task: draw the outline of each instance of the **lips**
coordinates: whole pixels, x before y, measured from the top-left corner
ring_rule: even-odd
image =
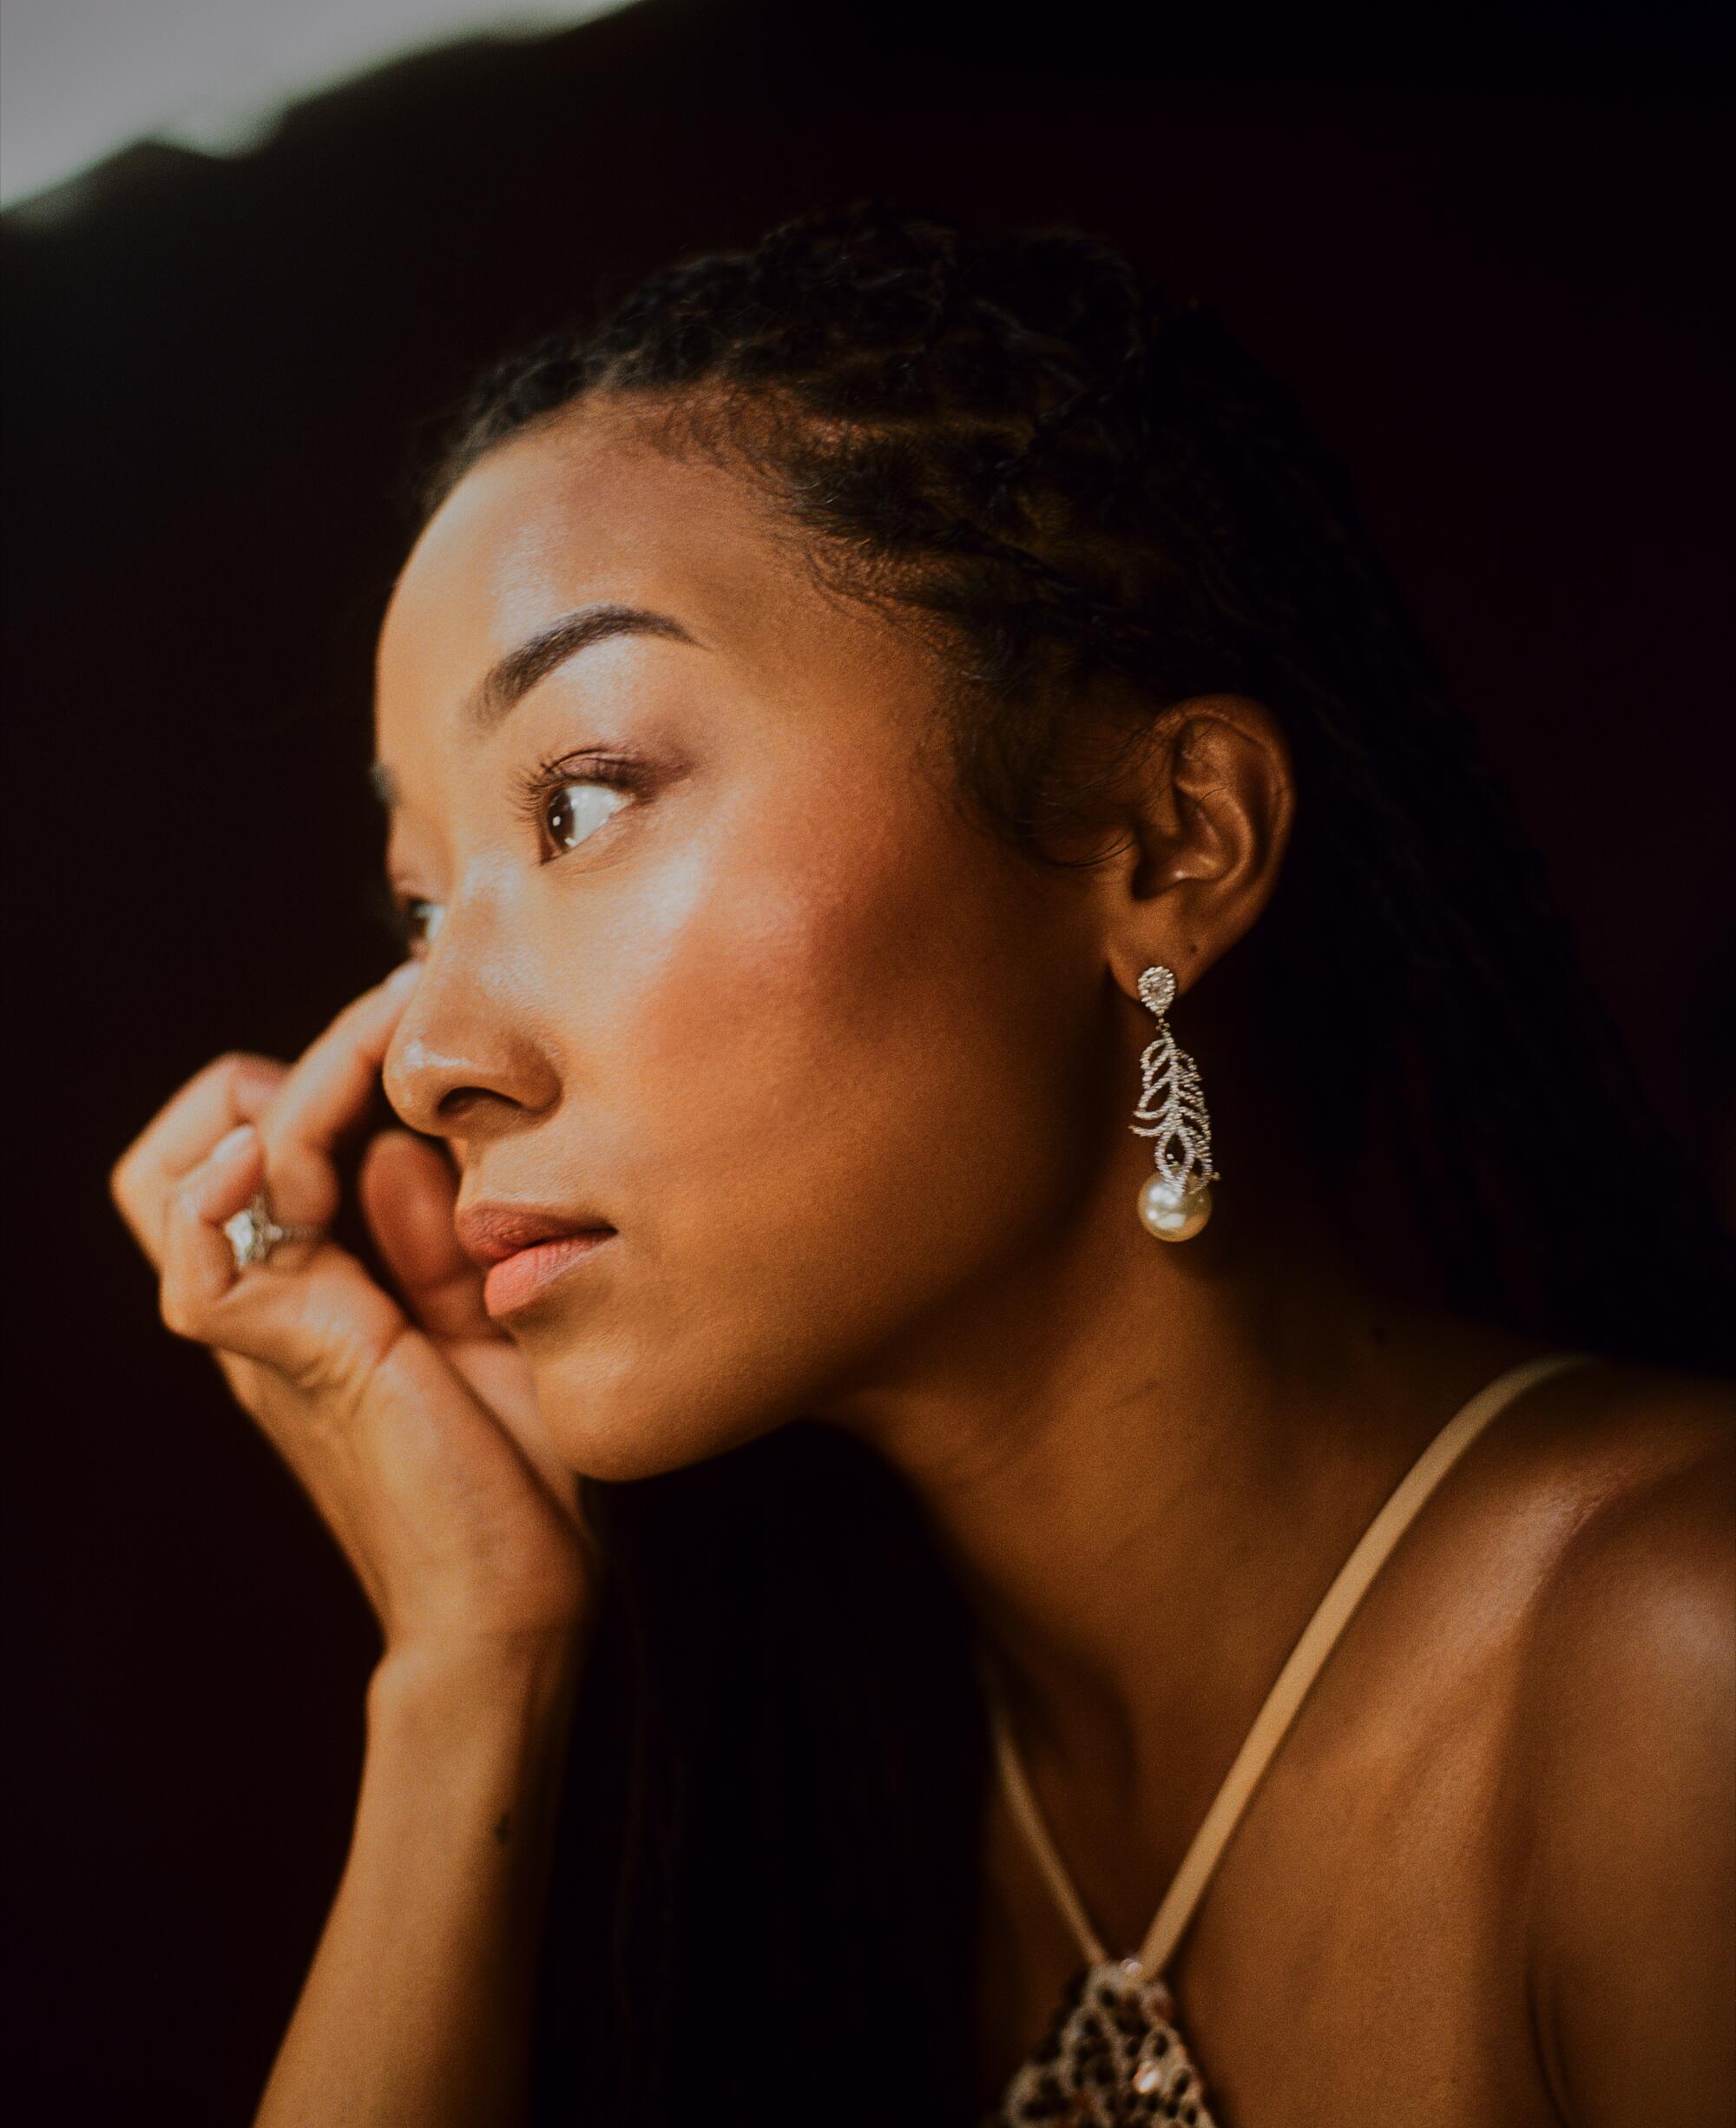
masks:
[[[460,1246],[487,1273],[483,1288],[483,1303],[490,1318],[499,1318],[528,1306],[554,1281],[614,1238],[615,1228],[598,1219],[497,1202],[476,1203],[456,1216],[455,1225]]]
[[[581,1235],[604,1236],[615,1231],[606,1221],[582,1215],[564,1215],[532,1207],[515,1206],[499,1202],[479,1202],[457,1214],[454,1224],[460,1246],[478,1267],[485,1268],[540,1244]]]

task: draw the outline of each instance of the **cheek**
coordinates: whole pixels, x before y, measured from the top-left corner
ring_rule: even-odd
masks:
[[[865,1151],[884,1140],[886,1119],[901,1106],[925,1107],[957,1078],[982,996],[974,937],[989,914],[964,881],[944,880],[932,858],[919,851],[903,860],[887,841],[858,836],[848,845],[799,842],[714,878],[670,961],[651,1010],[648,1052],[669,1066],[688,1104],[681,1130],[691,1150],[764,1183],[813,1188],[863,1177]]]
[[[581,948],[551,939],[571,990],[562,1008],[571,1150],[621,1224],[623,1248],[608,1273],[538,1345],[538,1397],[561,1452],[575,1468],[625,1479],[689,1464],[853,1393],[915,1337],[945,1328],[950,1304],[1049,1240],[1102,1161],[1105,1060],[1113,1051],[1102,969],[1089,950],[1088,902],[962,831],[893,820],[843,836],[784,820],[776,836],[736,832],[625,886],[607,919],[592,900]]]
[[[973,1275],[1048,1209],[1061,1182],[1060,1125],[1079,1071],[1083,1011],[1069,1017],[1060,994],[1084,963],[1054,910],[976,840],[962,834],[913,841],[890,827],[851,839],[798,836],[708,873],[637,995],[629,1050],[615,1054],[615,1089],[640,1127],[634,1196],[645,1193],[661,1274],[677,1284],[688,1330],[702,1326],[713,1366],[730,1343],[819,1357],[815,1346],[871,1337]]]
[[[637,996],[599,1071],[594,1110],[627,1246],[604,1301],[545,1348],[537,1393],[560,1452],[575,1468],[623,1479],[681,1466],[743,1442],[869,1380],[912,1324],[931,1320],[1040,1216],[1045,1127],[1029,1047],[1009,1074],[995,1067],[1007,1036],[982,976],[978,917],[957,906],[923,924],[897,888],[832,893],[825,873],[740,898],[711,898]]]

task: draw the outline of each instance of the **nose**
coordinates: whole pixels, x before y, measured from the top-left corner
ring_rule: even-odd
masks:
[[[434,950],[403,1010],[382,1063],[382,1084],[389,1104],[404,1124],[424,1135],[470,1137],[500,1133],[556,1104],[560,1084],[552,1060],[527,1023],[503,971],[488,972]]]

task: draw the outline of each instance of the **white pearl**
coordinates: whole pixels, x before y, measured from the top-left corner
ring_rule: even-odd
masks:
[[[1212,1209],[1210,1186],[1201,1183],[1189,1191],[1158,1173],[1148,1178],[1141,1189],[1138,1202],[1139,1217],[1148,1231],[1158,1238],[1173,1242],[1184,1241],[1197,1234],[1206,1224]]]

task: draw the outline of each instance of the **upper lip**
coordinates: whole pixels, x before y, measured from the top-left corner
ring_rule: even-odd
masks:
[[[614,1230],[606,1221],[583,1215],[568,1215],[532,1206],[493,1201],[477,1202],[457,1213],[454,1223],[460,1247],[478,1266],[488,1267],[536,1244],[582,1233]]]

